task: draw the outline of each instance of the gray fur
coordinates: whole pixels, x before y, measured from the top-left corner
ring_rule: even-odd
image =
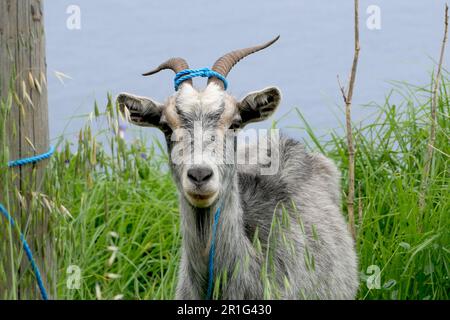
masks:
[[[339,173],[332,162],[320,154],[308,154],[299,142],[283,137],[280,142],[280,154],[282,161],[279,173],[271,176],[260,175],[257,166],[237,169],[231,177],[231,189],[221,191],[225,200],[217,233],[215,264],[215,275],[228,270],[228,282],[219,298],[226,299],[265,299],[261,267],[265,262],[268,239],[274,215],[281,216],[281,204],[285,205],[290,217],[289,230],[283,230],[289,244],[277,246],[273,253],[275,279],[271,279],[280,292],[275,297],[285,299],[354,299],[358,287],[357,262],[353,241],[347,229],[345,221],[340,211]],[[211,231],[212,219],[218,204],[206,209],[193,208],[184,197],[180,197],[180,208],[182,220],[183,244],[177,298],[182,299],[204,299],[207,283],[208,250],[207,239]],[[264,251],[260,252],[254,247],[253,241],[256,229]],[[305,261],[306,249],[313,256],[314,268],[309,267]],[[247,258],[248,267],[241,267],[235,279],[231,275],[237,263],[244,265]],[[278,234],[275,242],[281,243],[281,234]],[[290,287],[284,288],[285,277]],[[293,244],[295,249],[293,254],[289,243]],[[199,225],[199,219],[205,220]]]

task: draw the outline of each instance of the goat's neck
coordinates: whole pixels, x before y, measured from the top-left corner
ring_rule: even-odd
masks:
[[[216,246],[214,259],[215,263],[215,276],[222,272],[232,273],[238,261],[242,261],[245,257],[250,255],[252,250],[251,244],[245,233],[242,208],[240,202],[237,177],[236,174],[229,185],[228,190],[223,190],[216,204],[208,208],[202,209],[196,208],[191,206],[183,196],[180,202],[182,221],[183,244],[187,270],[190,276],[193,285],[198,287],[199,292],[204,291],[208,277],[208,261],[212,235],[212,229],[214,216],[219,206],[221,206],[221,212],[216,231]]]

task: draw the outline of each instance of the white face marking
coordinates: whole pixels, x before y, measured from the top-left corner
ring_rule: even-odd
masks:
[[[202,112],[204,113],[213,112],[221,108],[225,97],[225,92],[219,88],[216,84],[210,84],[206,89],[202,91],[198,91],[191,86],[182,86],[179,92],[176,97],[176,105],[183,109],[186,113],[197,112]]]
[[[184,195],[192,205],[199,207],[208,207],[217,199],[221,185],[222,174],[217,157],[223,157],[219,150],[223,149],[217,145],[222,139],[228,123],[237,110],[234,100],[216,84],[210,84],[204,91],[198,91],[191,86],[182,86],[178,92],[168,101],[167,110],[172,110],[173,119],[172,123],[180,124],[181,128],[173,132],[177,132],[173,141],[178,141],[173,145],[171,161],[174,165],[174,171],[179,178],[180,186]],[[210,179],[201,185],[195,183],[189,178],[188,171],[198,166],[212,169],[212,175]],[[217,111],[221,112],[221,116],[215,121],[208,120],[208,116]],[[187,123],[183,122],[183,116],[193,116]],[[211,135],[217,136],[211,143]],[[191,134],[194,139],[191,149]],[[181,140],[175,137],[185,136]],[[211,152],[211,147],[216,152]],[[182,117],[179,113],[184,113]]]

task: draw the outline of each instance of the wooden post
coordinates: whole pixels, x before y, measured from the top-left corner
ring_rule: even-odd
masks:
[[[43,0],[0,0],[0,101],[9,111],[0,113],[0,121],[3,121],[3,142],[0,140],[0,153],[6,154],[10,160],[28,157],[47,152],[49,148],[48,133],[48,115],[44,27],[43,16]],[[52,253],[52,240],[49,227],[49,214],[40,203],[40,193],[47,160],[37,164],[7,169],[2,162],[0,178],[0,202],[9,210],[28,242],[43,276],[45,286],[50,289],[49,294],[54,292]],[[41,299],[33,272],[22,248],[19,237],[8,226],[7,220],[0,216],[0,299]]]

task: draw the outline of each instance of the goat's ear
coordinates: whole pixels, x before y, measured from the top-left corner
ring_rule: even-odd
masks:
[[[150,126],[159,127],[163,108],[163,104],[154,101],[148,98],[133,95],[126,93],[120,93],[117,98],[116,101],[122,114],[132,123],[136,125],[143,126]]]
[[[240,112],[242,127],[248,123],[266,120],[274,113],[280,102],[281,98],[281,94],[278,88],[274,87],[270,87],[260,91],[254,92],[249,93],[242,101],[237,104],[239,112]]]

